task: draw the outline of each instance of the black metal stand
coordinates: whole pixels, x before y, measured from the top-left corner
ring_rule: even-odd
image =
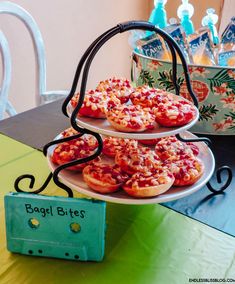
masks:
[[[132,21],[119,24],[105,32],[92,43],[85,52],[80,61],[77,68],[69,95],[68,95],[63,104],[62,109],[63,114],[68,117],[67,108],[70,101],[76,91],[78,82],[83,71],[81,82],[80,93],[78,103],[71,115],[70,121],[72,127],[80,133],[74,136],[56,140],[45,145],[43,152],[46,157],[47,151],[50,146],[75,139],[85,134],[89,134],[94,136],[98,143],[97,151],[92,155],[86,158],[73,161],[57,167],[53,173],[50,173],[43,185],[38,189],[29,193],[39,193],[44,190],[52,178],[57,186],[66,191],[69,197],[74,197],[71,189],[60,181],[59,180],[59,173],[66,168],[87,162],[92,160],[101,154],[103,145],[102,138],[98,133],[79,127],[76,122],[76,119],[84,100],[89,70],[92,62],[95,56],[99,50],[106,42],[117,34],[136,29],[152,31],[161,36],[167,43],[171,52],[172,58],[173,81],[177,95],[179,95],[179,87],[177,83],[177,62],[176,51],[181,60],[184,72],[187,88],[195,106],[198,108],[198,101],[192,89],[188,67],[182,51],[174,39],[165,32],[148,22],[142,21]],[[208,187],[213,193],[218,194],[218,192],[224,191],[229,185],[232,179],[232,172],[230,168],[225,166],[216,171],[218,183],[221,183],[221,172],[226,170],[228,174],[227,182],[217,190],[215,190],[208,181],[207,185]],[[30,183],[29,188],[32,189],[34,185],[35,177],[32,175],[26,174],[17,178],[15,182],[15,189],[19,192],[24,192],[24,190],[20,189],[19,184],[22,179],[30,179]],[[210,145],[210,141],[208,138],[186,139],[182,138],[178,133],[176,136],[180,141],[187,142],[204,142]]]

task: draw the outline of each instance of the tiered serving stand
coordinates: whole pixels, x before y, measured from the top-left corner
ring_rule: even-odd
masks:
[[[44,146],[44,154],[47,158],[51,172],[42,186],[38,189],[32,191],[29,193],[39,193],[44,190],[52,177],[56,184],[67,192],[69,197],[73,197],[73,190],[77,191],[93,198],[116,203],[133,204],[139,204],[160,203],[169,201],[184,197],[200,189],[205,185],[215,194],[221,193],[228,187],[232,179],[232,172],[230,168],[226,166],[219,168],[216,173],[218,183],[222,184],[222,172],[226,172],[227,180],[215,190],[209,181],[215,169],[215,162],[214,157],[209,147],[210,141],[208,138],[200,138],[186,131],[196,123],[199,117],[198,106],[198,102],[192,90],[187,63],[180,48],[174,40],[164,31],[147,22],[132,21],[119,24],[104,33],[91,44],[82,57],[78,65],[70,93],[63,103],[62,110],[65,116],[70,117],[71,126],[80,133],[71,137],[62,138],[60,134],[51,142]],[[92,62],[96,54],[103,45],[116,34],[125,32],[133,29],[148,30],[156,33],[166,41],[172,55],[173,77],[173,82],[175,87],[176,95],[179,95],[179,87],[177,84],[177,62],[176,51],[181,60],[185,76],[186,84],[196,109],[197,113],[193,121],[183,127],[173,128],[167,128],[161,127],[152,131],[148,131],[143,133],[126,133],[117,131],[105,120],[79,117],[78,113],[83,103],[85,94],[89,70]],[[87,162],[94,159],[101,154],[103,144],[101,135],[145,140],[175,135],[180,141],[187,142],[197,142],[200,152],[199,158],[202,160],[205,166],[205,170],[203,175],[198,182],[190,186],[180,187],[173,187],[165,193],[156,197],[139,199],[128,196],[125,192],[121,190],[111,194],[99,194],[88,187],[84,181],[81,174],[65,171],[68,167]],[[61,166],[57,166],[51,162],[50,156],[56,144],[75,139],[85,134],[91,134],[98,140],[98,147],[94,154],[86,158],[70,162]],[[82,70],[83,72],[81,82],[79,101],[75,109],[71,108],[70,101],[76,91],[77,86]],[[19,177],[15,182],[15,189],[19,192],[26,192],[21,189],[19,184],[22,179],[30,179],[30,188],[33,189],[35,178],[33,175],[26,174]]]

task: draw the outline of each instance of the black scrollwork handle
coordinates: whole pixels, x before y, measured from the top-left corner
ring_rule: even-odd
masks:
[[[73,197],[73,193],[71,189],[66,185],[59,180],[59,173],[63,170],[71,166],[74,166],[79,164],[86,163],[93,160],[101,154],[103,146],[103,142],[101,137],[99,134],[95,133],[92,134],[96,139],[97,139],[98,145],[96,152],[90,156],[64,164],[57,167],[53,173],[53,179],[56,185],[60,187],[65,190],[68,194],[69,197]],[[89,131],[90,135],[91,133]]]
[[[209,147],[212,143],[210,139],[205,137],[199,138],[200,137],[194,138],[184,138],[181,136],[179,135],[181,134],[176,134],[176,136],[175,134],[176,138],[182,142],[205,142]]]
[[[72,136],[66,137],[60,139],[54,140],[46,144],[43,148],[43,153],[46,157],[47,156],[47,152],[49,148],[50,147],[57,144],[73,140],[79,138],[85,134],[86,133],[79,133],[77,134]]]
[[[35,182],[35,176],[30,174],[25,174],[18,177],[15,181],[14,186],[16,191],[18,192],[22,192],[36,194],[41,193],[47,186],[52,178],[57,186],[58,186],[66,191],[68,195],[68,197],[73,197],[73,193],[71,189],[60,181],[58,175],[60,171],[67,168],[72,165],[75,165],[87,162],[92,160],[96,158],[101,153],[102,149],[102,139],[100,135],[95,133],[95,138],[97,139],[98,143],[97,151],[92,155],[86,158],[74,161],[60,166],[55,169],[54,173],[50,173],[44,183],[40,188],[33,191],[29,191],[21,189],[19,185],[22,180],[27,179],[29,180],[29,187],[31,190],[34,186]],[[52,141],[45,145],[43,149],[43,152],[46,157],[49,147],[50,147],[57,144],[73,140],[78,138],[86,134],[86,130],[83,130],[83,133],[81,133],[71,136]]]
[[[153,25],[148,22],[134,21],[122,23],[113,28],[101,38],[99,38],[99,41],[95,41],[90,50],[89,58],[87,54],[87,60],[83,62],[84,66],[78,102],[71,115],[71,123],[74,128],[77,129],[80,127],[76,127],[74,123],[84,100],[89,70],[92,62],[95,56],[99,50],[106,42],[117,34],[120,33],[135,29],[139,29],[153,31],[156,33],[166,41],[170,49],[172,55],[173,75],[173,80],[177,95],[179,92],[179,88],[177,84],[176,78],[177,74],[177,64],[176,51],[181,59],[181,61],[184,71],[186,82],[187,88],[195,106],[198,108],[198,101],[192,89],[188,67],[182,51],[178,45],[171,36],[162,30]],[[74,95],[79,78],[81,67],[79,62],[78,74],[74,77],[73,86],[69,96],[71,97]],[[66,107],[68,102],[65,103]]]
[[[92,43],[87,49],[80,60],[76,70],[74,78],[71,89],[69,94],[65,99],[62,106],[62,111],[64,115],[68,117],[69,116],[67,112],[67,107],[71,99],[75,93],[76,92],[77,84],[79,80],[81,72],[85,62],[86,62],[87,58],[91,52],[96,46],[103,37],[108,34],[112,32],[117,27],[114,27],[105,32]]]
[[[209,181],[207,184],[207,186],[210,191],[215,194],[219,194],[223,192],[224,190],[228,188],[228,187],[231,183],[233,176],[231,168],[227,166],[223,166],[219,168],[216,173],[217,182],[220,184],[222,183],[222,178],[221,176],[222,172],[227,172],[227,179],[225,183],[218,189],[214,189],[210,183]]]
[[[40,193],[46,188],[53,176],[53,175],[54,174],[50,173],[43,184],[40,188],[33,191],[24,190],[20,188],[20,182],[23,180],[28,179],[29,181],[29,189],[31,189],[34,187],[35,181],[35,176],[30,174],[25,174],[20,176],[15,180],[14,187],[17,192],[23,192],[27,193],[36,194]],[[48,149],[48,148],[53,145],[68,141],[75,139],[82,136],[84,134],[78,134],[76,135],[52,141],[44,146],[43,151],[43,152],[46,157]],[[72,197],[73,195],[71,189],[63,187],[63,189],[65,189],[68,194],[68,196]],[[62,187],[62,186],[60,184],[60,187]]]
[[[24,179],[29,179],[29,187],[31,190],[34,186],[35,182],[35,178],[34,176],[29,174],[25,174],[20,176],[15,180],[14,187],[17,192],[24,192],[33,194],[37,194],[43,191],[47,186],[52,178],[52,173],[50,173],[42,186],[38,189],[33,191],[29,191],[23,190],[19,187],[19,183]]]

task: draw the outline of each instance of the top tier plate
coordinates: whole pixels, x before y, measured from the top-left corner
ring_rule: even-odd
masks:
[[[193,120],[189,123],[180,127],[164,127],[160,126],[157,128],[143,132],[137,132],[133,133],[123,132],[117,130],[113,128],[107,120],[108,119],[101,119],[85,117],[81,116],[77,117],[76,122],[78,126],[85,128],[94,132],[102,134],[108,136],[126,138],[134,139],[143,140],[158,138],[164,137],[177,134],[185,131],[189,129],[198,121],[199,117],[199,110],[195,107],[196,114]],[[67,110],[70,117],[73,111],[73,108],[69,102]],[[180,98],[185,100],[184,98],[174,95],[176,99]]]

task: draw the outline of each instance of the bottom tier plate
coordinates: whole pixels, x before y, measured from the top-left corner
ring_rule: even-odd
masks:
[[[82,174],[76,172],[65,170],[60,172],[59,177],[60,181],[71,188],[71,189],[90,197],[97,199],[115,203],[126,204],[144,204],[161,203],[170,201],[182,198],[195,192],[201,189],[210,179],[214,171],[215,166],[215,162],[214,157],[211,151],[204,142],[197,142],[197,146],[199,147],[200,153],[198,157],[203,161],[205,166],[205,170],[201,178],[194,184],[190,186],[178,187],[173,187],[165,193],[155,197],[147,198],[135,198],[128,195],[122,190],[116,192],[111,194],[102,194],[95,192],[87,186],[87,185],[83,180]],[[54,147],[50,147],[49,149],[47,158],[49,166],[52,172],[56,169],[56,165],[52,163],[49,157],[53,148]],[[189,132],[185,132],[182,136],[186,138],[193,138],[197,137]]]

